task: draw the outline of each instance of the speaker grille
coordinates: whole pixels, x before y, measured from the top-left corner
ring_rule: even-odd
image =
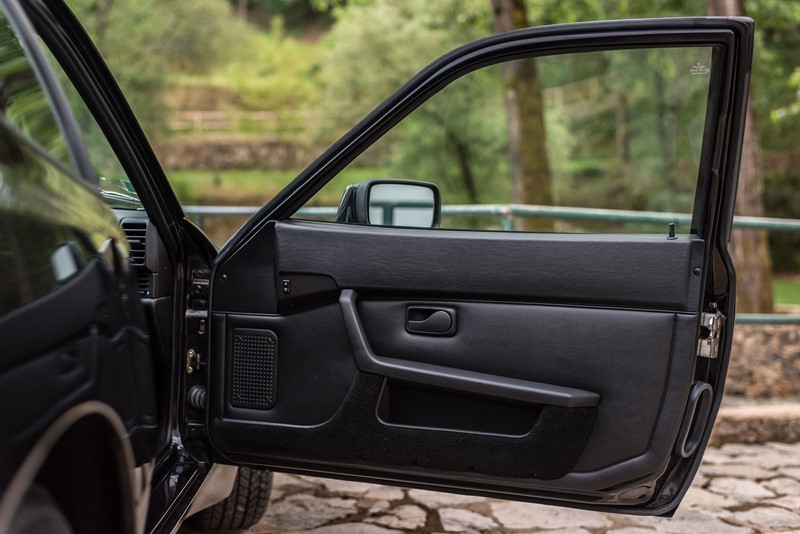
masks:
[[[232,357],[232,388],[231,405],[235,407],[270,410],[276,402],[276,380],[277,336],[270,330],[237,328],[233,330]]]

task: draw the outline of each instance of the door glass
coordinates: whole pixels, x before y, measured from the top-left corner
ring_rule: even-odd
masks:
[[[674,213],[677,233],[688,233],[695,196],[710,87],[712,47],[648,48],[558,55],[517,60],[476,70],[458,79],[425,102],[344,169],[306,205],[318,208],[312,211],[300,209],[295,218],[331,220],[336,212],[336,205],[320,211],[320,198],[328,199],[365,176],[433,182],[440,188],[442,199],[442,228],[563,232],[667,232],[667,223],[626,222],[575,215],[573,207]],[[563,207],[569,217],[554,219],[543,216],[538,207]],[[514,212],[504,218],[489,206],[509,206]]]
[[[49,154],[68,166],[72,166],[68,150],[57,121],[51,110],[47,96],[20,43],[4,14],[0,13],[0,113],[30,139],[36,142]]]
[[[67,146],[44,89],[5,15],[0,11],[0,126],[0,281],[0,319],[5,316],[49,294],[74,277],[90,259],[94,251],[86,238],[76,227],[90,228],[98,221],[91,202],[90,193],[52,160],[56,159],[68,167],[72,166]]]

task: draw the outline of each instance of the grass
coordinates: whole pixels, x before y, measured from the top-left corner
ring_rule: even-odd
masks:
[[[782,277],[773,279],[773,293],[776,304],[791,305],[796,305],[800,304],[800,277]]]
[[[300,171],[267,169],[268,170],[227,170],[223,171],[205,170],[174,171],[168,172],[168,178],[182,204],[221,205],[260,205],[264,204],[295,178]],[[346,185],[368,179],[383,176],[382,170],[378,168],[349,168],[336,176],[314,197],[309,205],[322,206],[337,206]]]

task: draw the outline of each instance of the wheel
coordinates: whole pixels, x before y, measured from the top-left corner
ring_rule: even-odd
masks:
[[[37,485],[30,488],[24,497],[9,527],[8,534],[69,534],[73,532],[69,523],[47,490]]]
[[[259,521],[267,509],[272,486],[273,472],[243,467],[239,467],[232,492],[226,499],[188,518],[187,523],[195,529],[203,531],[226,530],[240,530],[249,528]]]

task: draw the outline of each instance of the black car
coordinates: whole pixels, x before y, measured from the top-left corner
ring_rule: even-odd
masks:
[[[480,40],[445,55],[410,80],[277,194],[218,251],[185,214],[114,79],[76,19],[61,0],[4,0],[0,28],[0,475],[0,531],[173,532],[188,518],[199,528],[246,528],[258,520],[267,503],[272,470],[633,514],[672,515],[697,472],[720,403],[732,336],[736,276],[728,253],[753,45],[753,22],[743,18],[689,18],[593,22],[527,29]],[[696,132],[685,146],[691,223],[653,233],[510,232],[438,228],[442,201],[436,184],[399,180],[371,180],[347,188],[335,222],[304,220],[295,215],[323,186],[406,118],[465,77],[507,62],[601,54],[646,53],[654,50],[681,58],[679,94],[696,94],[696,105],[675,130]],[[116,177],[99,168],[109,158],[121,171]]]

